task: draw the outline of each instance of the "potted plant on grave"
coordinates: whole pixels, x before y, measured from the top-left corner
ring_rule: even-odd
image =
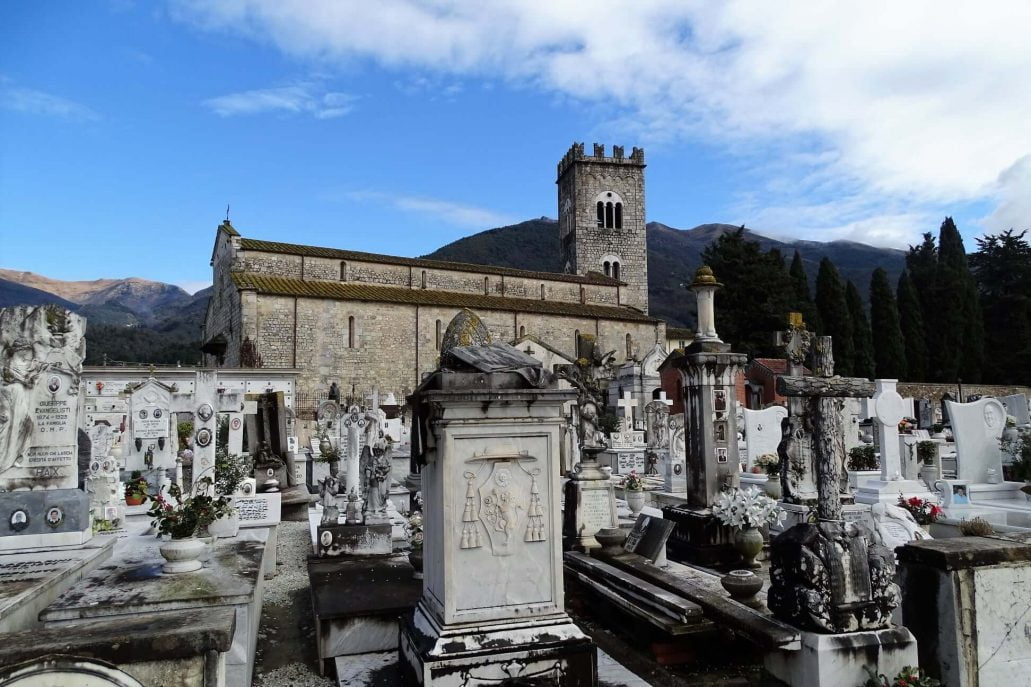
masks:
[[[144,503],[148,496],[147,492],[148,488],[148,484],[140,471],[132,471],[130,479],[125,484],[124,492],[125,496],[125,501],[127,506],[138,506]]]
[[[941,687],[942,683],[938,680],[927,675],[920,668],[913,666],[906,666],[893,678],[889,680],[885,674],[877,674],[868,667],[863,667],[871,677],[859,687]]]
[[[624,480],[624,490],[627,503],[635,518],[644,507],[645,498],[643,481],[636,470],[631,470]]]
[[[778,455],[774,453],[764,453],[756,457],[752,470],[753,473],[766,474],[768,478],[766,483],[762,485],[763,491],[772,498],[779,499],[782,497],[782,489],[779,477],[780,475],[780,459]]]
[[[940,478],[935,462],[939,452],[939,446],[937,442],[929,440],[917,442],[917,454],[918,458],[921,462],[920,476],[921,480],[931,488],[933,488],[934,481]]]
[[[932,423],[932,433],[931,435],[933,438],[940,439],[945,437],[944,432],[944,423]]]
[[[319,454],[312,457],[316,462],[327,463],[329,467],[330,474],[335,477],[339,474],[339,467],[340,453],[338,448],[334,446],[325,430],[320,437],[319,448]]]
[[[153,519],[152,526],[157,528],[159,537],[167,537],[158,548],[166,562],[162,571],[172,574],[190,572],[200,569],[202,563],[198,560],[205,547],[205,543],[196,537],[198,531],[206,527],[227,512],[230,507],[229,499],[223,496],[211,496],[212,482],[211,477],[205,477],[195,485],[196,492],[191,496],[185,498],[180,487],[174,483],[169,487],[167,496],[160,492],[151,497],[152,505],[148,513]]]
[[[907,499],[903,494],[900,494],[897,505],[902,508],[910,512],[916,522],[925,532],[929,532],[929,528],[932,523],[945,513],[942,508],[928,500],[917,497],[911,497]]]
[[[917,424],[915,419],[907,417],[904,417],[898,424],[898,430],[900,434],[912,434]]]
[[[722,524],[735,529],[733,544],[736,551],[742,556],[744,566],[748,568],[760,568],[761,564],[754,560],[763,548],[763,537],[760,528],[779,524],[785,516],[785,512],[774,499],[767,496],[754,486],[747,489],[738,488],[722,491],[712,509],[713,514]]]
[[[228,453],[227,448],[221,447],[216,450],[214,486],[216,493],[228,499],[229,504],[222,514],[207,527],[210,533],[219,537],[236,537],[239,531],[239,522],[236,511],[232,504],[233,494],[238,490],[244,479],[250,475],[251,468],[244,459],[237,455]]]

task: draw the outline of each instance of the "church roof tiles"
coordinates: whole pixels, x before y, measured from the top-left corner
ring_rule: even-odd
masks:
[[[659,322],[659,320],[627,307],[495,296],[425,289],[375,285],[357,282],[339,282],[295,279],[248,272],[233,272],[232,277],[235,287],[274,295],[432,306],[467,307],[471,309],[496,310],[644,322]]]

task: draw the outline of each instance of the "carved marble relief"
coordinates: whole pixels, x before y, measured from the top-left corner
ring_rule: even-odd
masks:
[[[484,544],[484,533],[494,556],[508,556],[517,552],[519,542],[531,543],[547,541],[547,527],[537,479],[541,473],[540,467],[525,467],[524,462],[536,462],[536,458],[523,454],[506,453],[494,455],[486,454],[472,458],[466,463],[479,464],[475,470],[465,471],[466,491],[460,540],[460,549],[481,548]]]

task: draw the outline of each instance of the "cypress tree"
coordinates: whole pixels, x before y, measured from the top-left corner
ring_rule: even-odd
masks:
[[[897,299],[899,314],[899,320],[905,348],[906,373],[905,380],[915,382],[930,381],[928,370],[928,349],[926,341],[925,323],[920,300],[908,271],[904,269],[900,276],[897,288]]]
[[[1031,384],[1031,246],[1025,237],[1027,232],[1016,233],[1011,229],[998,234],[977,239],[979,250],[970,255],[970,263],[979,288],[984,324],[986,345],[994,354],[984,359],[983,381],[996,384]]]
[[[799,251],[795,250],[789,270],[792,286],[793,306],[795,310],[802,313],[804,320],[811,331],[820,331],[820,324],[809,286],[808,279]]]
[[[906,352],[897,303],[885,270],[879,267],[872,273],[870,289],[871,328],[873,335],[875,374],[878,379],[906,379],[907,369]]]
[[[853,375],[854,349],[853,330],[844,288],[837,270],[829,258],[825,257],[821,261],[817,277],[815,302],[822,326],[821,333],[833,336],[833,352],[835,363],[835,373],[844,376]]]
[[[853,340],[854,356],[851,375],[869,378],[874,377],[874,363],[873,344],[870,325],[861,297],[853,282],[848,281],[846,285],[846,301],[853,330]]]
[[[938,243],[938,266],[935,282],[937,300],[933,323],[935,347],[929,351],[937,364],[934,369],[936,381],[950,382],[962,377],[967,382],[979,382],[983,357],[983,323],[975,285],[968,264],[961,237],[951,217],[947,217],[941,226]]]

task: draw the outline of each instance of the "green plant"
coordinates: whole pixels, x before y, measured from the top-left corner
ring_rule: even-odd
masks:
[[[867,446],[860,446],[852,448],[849,453],[848,464],[849,469],[854,471],[875,470],[880,468],[879,462],[876,455],[876,450],[874,446],[869,445]]]
[[[614,413],[606,412],[607,413],[600,414],[598,420],[598,426],[599,430],[607,434],[617,433],[620,424],[619,419]]]
[[[1025,433],[1009,438],[1004,437],[1000,439],[1000,445],[1003,453],[1012,456],[1012,462],[1004,467],[1007,479],[1015,481],[1031,481],[1031,434]]]
[[[932,423],[932,433],[937,434],[941,434],[944,430],[944,423]]]
[[[210,493],[212,482],[211,477],[205,477],[194,485],[196,493],[184,499],[182,491],[178,484],[173,483],[169,488],[168,498],[160,491],[151,497],[152,505],[147,514],[153,518],[152,525],[157,528],[160,534],[168,535],[173,539],[183,539],[191,537],[199,530],[205,528],[217,519],[231,513],[230,498],[223,496],[212,497]]]
[[[724,525],[735,528],[759,527],[777,525],[785,516],[785,512],[774,499],[767,496],[754,486],[747,489],[736,488],[721,492],[712,508],[713,515]]]
[[[928,440],[918,442],[917,447],[917,454],[919,459],[926,465],[931,465],[938,452],[937,443],[933,441]]]
[[[233,494],[250,474],[251,468],[248,461],[235,454],[230,455],[225,447],[216,450],[214,483],[217,493],[228,496]]]
[[[959,525],[959,529],[964,536],[985,536],[993,534],[995,531],[991,524],[986,520],[980,517],[975,517],[968,520],[964,519]]]
[[[132,471],[130,480],[125,483],[125,496],[128,498],[147,498],[148,483],[142,476],[141,471]]]
[[[194,423],[191,421],[178,422],[176,428],[179,445],[182,447],[186,447],[189,439],[193,437]]]
[[[424,539],[423,530],[423,521],[421,511],[416,511],[408,516],[405,524],[405,528],[408,534],[411,547],[416,550],[422,548]]]
[[[926,675],[920,668],[913,666],[906,666],[890,681],[885,674],[876,674],[867,667],[863,667],[871,677],[859,687],[940,687],[942,683],[938,680]]]

